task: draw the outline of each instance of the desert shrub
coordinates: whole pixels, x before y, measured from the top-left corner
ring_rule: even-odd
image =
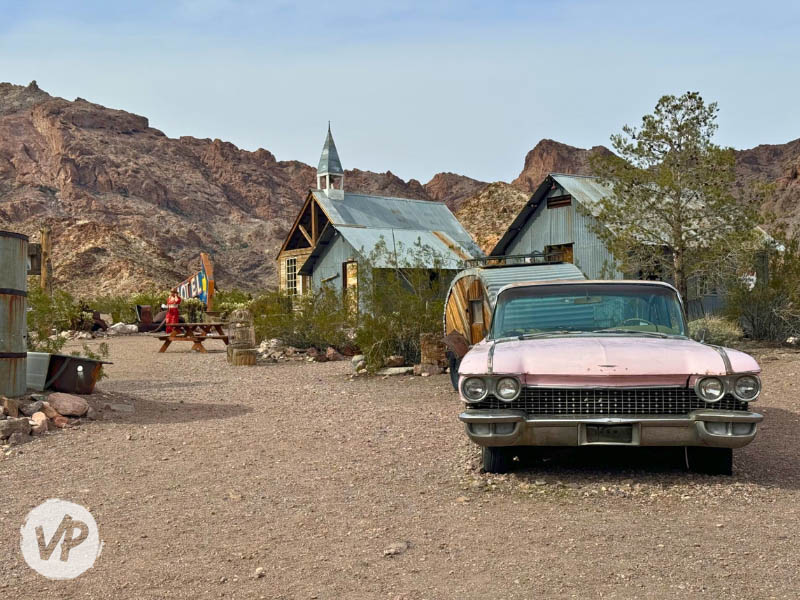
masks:
[[[767,341],[784,342],[788,337],[800,334],[800,245],[797,239],[787,240],[776,249],[771,250],[765,258],[768,265],[768,277],[763,276],[753,284],[742,278],[737,279],[728,286],[728,295],[725,314],[729,319],[740,322],[745,333],[754,339]]]
[[[113,295],[97,297],[90,301],[91,307],[99,312],[110,314],[113,322],[135,323],[137,319],[135,305],[151,305],[153,315],[160,311],[160,306],[165,303],[168,295],[167,291],[150,290],[129,295]]]
[[[419,244],[406,248],[399,244],[390,252],[385,245],[379,244],[359,268],[359,289],[361,293],[360,302],[362,310],[356,334],[356,342],[363,353],[369,370],[374,371],[382,366],[386,358],[392,355],[403,355],[407,364],[418,363],[420,359],[420,334],[441,332],[445,298],[454,271],[442,269],[445,259],[428,246]]]
[[[373,371],[381,367],[389,355],[403,355],[408,363],[418,362],[420,357],[420,334],[441,331],[445,296],[454,271],[443,269],[444,259],[428,246],[418,244],[406,249],[400,243],[390,251],[382,241],[370,254],[358,261],[358,297],[329,287],[315,292],[292,297],[277,291],[263,294],[251,302],[248,307],[254,317],[257,340],[277,338],[289,345],[302,348],[312,346],[322,349],[330,345],[339,349],[355,344],[364,353],[368,369]]]
[[[303,348],[312,346],[323,349],[329,346],[340,348],[350,344],[352,339],[354,316],[346,309],[339,293],[328,286],[317,292],[291,297],[281,292],[276,291],[263,294],[251,302],[248,307],[253,315],[257,341],[276,338],[288,345]]]
[[[251,293],[236,289],[233,289],[225,291],[216,289],[214,295],[214,302],[215,306],[222,304],[247,304],[253,300],[253,296]]]
[[[704,341],[709,344],[727,346],[733,345],[743,338],[743,331],[734,323],[729,320],[717,317],[706,317],[689,322],[689,331],[692,338],[699,339],[704,331]]]
[[[67,340],[59,336],[60,332],[71,329],[73,324],[79,321],[81,313],[79,306],[71,295],[63,291],[55,291],[52,296],[41,290],[40,286],[35,284],[29,286],[27,301],[29,310],[27,314],[28,346],[29,351],[56,353],[60,351]]]
[[[205,309],[205,303],[196,298],[183,299],[180,306],[180,309],[188,323],[197,323],[202,322]]]

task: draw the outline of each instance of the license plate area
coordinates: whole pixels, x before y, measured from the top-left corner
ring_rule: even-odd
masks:
[[[599,425],[585,424],[583,427],[582,444],[602,444],[629,445],[638,443],[638,427],[632,424],[616,425]]]

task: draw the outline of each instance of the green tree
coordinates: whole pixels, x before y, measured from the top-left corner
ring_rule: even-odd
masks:
[[[713,142],[718,108],[716,103],[706,104],[698,92],[687,92],[681,96],[665,95],[658,101],[653,114],[645,115],[639,128],[624,126],[623,133],[610,137],[615,154],[593,155],[592,162],[593,171],[608,183],[612,192],[598,204],[594,213],[597,219],[596,233],[607,246],[624,272],[669,276],[681,294],[687,298],[689,278],[713,273],[720,256],[736,245],[752,243],[757,215],[749,199],[734,196],[734,151],[730,148],[722,148]]]

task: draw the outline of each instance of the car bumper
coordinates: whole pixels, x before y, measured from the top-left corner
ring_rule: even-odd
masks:
[[[747,445],[755,438],[758,423],[763,420],[763,416],[755,412],[712,410],[696,410],[686,415],[642,415],[596,416],[526,415],[523,411],[505,410],[466,410],[459,415],[459,419],[464,422],[467,434],[472,441],[482,446],[569,446],[592,445],[677,446],[700,446],[737,448]],[[599,442],[597,431],[609,431],[609,429],[624,433],[625,441],[617,441],[599,435]]]

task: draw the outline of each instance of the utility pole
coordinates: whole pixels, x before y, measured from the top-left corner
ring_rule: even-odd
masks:
[[[51,249],[51,228],[46,225],[41,228],[41,277],[40,281],[41,289],[49,295],[52,291],[52,284],[51,280],[52,276]]]

